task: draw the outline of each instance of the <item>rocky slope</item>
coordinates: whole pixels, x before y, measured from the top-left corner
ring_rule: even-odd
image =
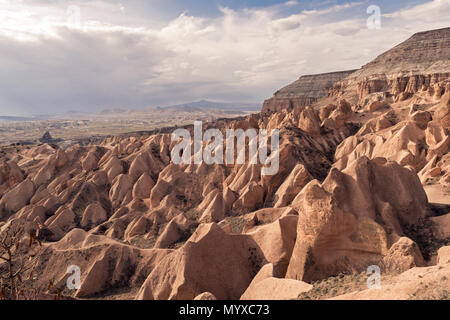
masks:
[[[448,61],[450,53],[450,28],[428,31],[415,34],[409,39],[383,54],[378,57],[353,74],[349,78],[377,77],[381,75],[396,76],[406,76],[432,74],[446,73],[450,72]]]
[[[19,224],[25,228],[24,242],[36,238],[40,244],[34,276],[24,282],[25,288],[82,298],[191,299],[262,299],[341,298],[345,299],[388,298],[411,299],[428,286],[437,284],[445,291],[429,292],[428,298],[443,298],[449,281],[438,281],[447,275],[450,266],[447,253],[450,240],[450,173],[450,78],[435,79],[432,89],[413,91],[401,100],[383,93],[374,98],[370,93],[366,104],[344,99],[350,91],[334,91],[311,106],[297,105],[232,120],[225,120],[204,124],[204,129],[280,129],[280,167],[277,175],[261,176],[261,165],[174,165],[169,155],[175,144],[170,133],[142,134],[108,138],[101,143],[86,146],[74,145],[64,149],[49,144],[5,147],[0,150],[0,240],[12,225]],[[388,285],[375,293],[354,285],[355,292],[332,288],[325,296],[318,289],[334,284],[333,278],[364,273],[370,265],[378,265]],[[80,289],[70,291],[66,287],[67,267],[77,265],[81,271]],[[442,203],[431,203],[432,190],[440,192]],[[0,272],[4,272],[5,265],[0,263]]]
[[[385,98],[391,98],[396,101],[405,100],[415,93],[421,91],[427,91],[438,96],[442,94],[442,89],[437,84],[450,76],[449,62],[450,58],[450,28],[444,28],[415,34],[409,39],[390,50],[382,54],[375,59],[358,70],[353,70],[313,75],[302,76],[298,80],[276,92],[273,97],[265,101],[262,112],[267,113],[276,112],[282,109],[292,109],[297,106],[301,107],[315,104],[320,101],[317,107],[324,107],[323,103],[338,99],[343,99],[363,107],[372,102]],[[331,99],[319,99],[329,95]]]
[[[292,109],[296,107],[302,107],[313,104],[321,98],[325,97],[334,84],[339,81],[342,80],[357,70],[351,70],[349,71],[345,71],[301,76],[298,80],[287,86],[277,91],[273,96],[273,97],[265,101],[262,110],[263,113],[277,112],[283,109]]]
[[[436,86],[439,82],[448,78],[450,74],[450,28],[445,28],[415,34],[409,39],[379,56],[374,60],[333,86],[330,95],[345,97],[353,102],[358,102],[363,105],[380,94],[391,96],[397,101],[407,99],[413,94],[420,91],[427,91],[438,96],[442,94],[442,89]]]

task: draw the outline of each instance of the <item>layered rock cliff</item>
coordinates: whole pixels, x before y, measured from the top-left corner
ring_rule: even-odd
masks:
[[[352,103],[364,106],[374,101],[383,98],[391,98],[397,102],[408,98],[414,93],[421,91],[427,91],[439,98],[444,89],[436,84],[450,78],[450,28],[415,33],[411,38],[382,54],[368,64],[364,65],[361,69],[312,75],[302,76],[298,80],[276,92],[273,97],[265,101],[262,109],[263,113],[277,112],[284,109],[291,110],[297,107],[302,107],[315,104],[325,97],[343,98]]]
[[[450,77],[450,28],[441,29],[417,33],[407,40],[379,56],[374,60],[341,81],[337,82],[330,91],[330,95],[345,97],[349,100],[363,104],[368,95],[376,93],[383,93],[387,96],[392,96],[396,100],[404,100],[416,92],[428,90],[439,97],[442,93],[442,88],[436,86],[436,84]]]
[[[345,71],[301,76],[298,80],[287,86],[277,91],[273,96],[273,97],[265,101],[261,112],[266,113],[276,112],[285,109],[291,110],[297,107],[302,107],[313,104],[327,95],[330,88],[337,82],[345,78],[357,70],[348,70],[350,71]]]

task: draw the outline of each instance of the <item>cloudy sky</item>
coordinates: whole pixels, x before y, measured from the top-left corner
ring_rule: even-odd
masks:
[[[268,0],[93,0],[0,0],[0,115],[24,115],[48,113],[62,113],[69,110],[92,111],[110,108],[135,108],[173,104],[204,99],[228,102],[261,102],[279,88],[297,79],[299,75],[358,68],[386,50],[406,39],[416,32],[450,26],[450,0],[375,1],[299,0],[284,1]],[[381,28],[368,27],[367,20],[377,12],[368,10],[370,5],[378,5],[381,13]]]

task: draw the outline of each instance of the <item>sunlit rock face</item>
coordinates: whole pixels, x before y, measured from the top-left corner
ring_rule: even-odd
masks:
[[[355,293],[342,298],[404,298],[432,283],[448,274],[450,171],[449,136],[450,102],[449,54],[450,28],[418,34],[364,66],[361,70],[302,77],[292,85],[282,89],[266,102],[261,113],[203,124],[203,129],[256,129],[279,130],[279,170],[273,175],[261,175],[262,164],[174,164],[170,153],[177,144],[171,137],[172,131],[119,135],[106,138],[97,143],[61,147],[57,144],[21,145],[0,148],[0,240],[12,224],[18,223],[25,229],[24,242],[31,237],[40,241],[43,252],[38,256],[36,272],[41,275],[32,286],[53,295],[65,289],[68,266],[75,265],[81,269],[80,288],[71,293],[78,298],[106,297],[148,299],[294,299],[300,296],[314,296],[322,286],[347,276],[366,272],[368,266],[376,265],[392,279],[385,291],[367,292],[358,287]],[[194,126],[186,126],[190,133]]]

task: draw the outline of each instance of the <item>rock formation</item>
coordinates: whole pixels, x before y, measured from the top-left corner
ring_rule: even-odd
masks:
[[[357,70],[345,71],[301,76],[298,80],[274,93],[273,97],[265,101],[262,111],[264,113],[276,112],[285,109],[293,109],[296,107],[302,107],[313,104],[328,94],[328,92],[336,82],[342,80]]]
[[[449,271],[450,127],[449,28],[418,34],[364,66],[361,70],[302,77],[292,85],[282,89],[266,102],[262,113],[204,124],[204,129],[216,129],[223,133],[228,129],[280,129],[279,170],[275,175],[261,175],[262,164],[176,164],[171,161],[171,152],[175,146],[170,133],[131,134],[106,138],[100,143],[73,145],[63,149],[52,143],[0,148],[0,237],[13,222],[24,226],[24,241],[37,240],[43,245],[36,271],[41,275],[31,284],[34,288],[51,293],[63,292],[77,298],[122,297],[144,299],[296,299],[300,296],[313,296],[321,285],[337,277],[364,274],[369,266],[377,265],[388,280],[383,290],[334,293],[343,299],[364,299],[368,298],[411,299],[415,297],[439,298],[444,293],[425,290],[427,286],[448,287]],[[81,269],[81,287],[73,292],[63,291],[68,277],[67,268],[75,265]]]
[[[392,97],[396,101],[401,101],[411,97],[415,92],[426,91],[433,96],[440,97],[443,93],[439,83],[449,78],[450,68],[448,61],[450,54],[450,28],[428,31],[415,34],[409,39],[381,55],[341,81],[337,82],[330,91],[330,95],[341,96],[352,96],[352,102],[366,103],[375,97]]]

